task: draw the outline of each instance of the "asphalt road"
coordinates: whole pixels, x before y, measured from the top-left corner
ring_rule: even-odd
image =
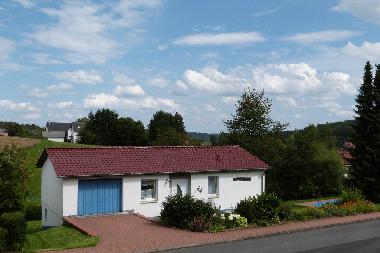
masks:
[[[213,253],[251,253],[255,252],[266,253],[274,253],[279,252],[284,253],[291,252],[314,253],[320,252],[325,253],[339,252],[352,253],[380,252],[380,220],[374,220],[363,222],[312,230],[271,236],[224,243],[165,251],[169,253],[198,253],[202,252]]]

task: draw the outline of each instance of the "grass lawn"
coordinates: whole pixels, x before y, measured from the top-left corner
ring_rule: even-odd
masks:
[[[40,201],[41,170],[40,168],[36,168],[36,164],[40,156],[45,148],[50,147],[85,147],[89,145],[70,143],[64,143],[54,142],[46,140],[42,140],[34,146],[22,149],[21,152],[23,156],[22,158],[25,166],[29,170],[30,176],[27,185],[27,202],[35,203],[39,203]]]
[[[298,203],[311,202],[311,201],[324,200],[328,199],[337,198],[337,196],[330,196],[326,197],[314,198],[309,199],[297,200],[285,201],[288,203],[289,203],[293,211],[297,212],[301,212],[303,210],[307,208],[308,207],[304,206],[298,205]]]
[[[29,252],[33,252],[41,250],[45,250],[49,249],[52,250],[59,249],[80,248],[94,246],[96,245],[99,239],[98,237],[91,237],[84,234],[77,230],[67,226],[56,227],[45,230],[41,228],[41,221],[27,221],[27,234],[25,247],[25,251]]]
[[[380,203],[376,203],[375,205],[376,207],[376,211],[380,212]]]

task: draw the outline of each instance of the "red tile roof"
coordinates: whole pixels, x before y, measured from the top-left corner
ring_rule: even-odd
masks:
[[[204,147],[185,146],[169,147],[158,146],[156,147],[107,147],[85,148],[47,148],[39,159],[38,166],[42,166],[48,156],[52,163],[58,177],[95,176],[108,175],[167,173],[196,172],[215,171],[225,171],[244,170],[265,169],[269,168],[269,165],[238,146],[210,146]]]

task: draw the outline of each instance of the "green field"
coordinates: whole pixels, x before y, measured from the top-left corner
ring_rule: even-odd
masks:
[[[61,249],[78,248],[94,246],[96,245],[99,239],[98,237],[91,237],[84,234],[70,227],[66,226],[55,227],[45,230],[41,228],[41,221],[27,221],[27,234],[25,247],[25,251],[29,252],[33,252],[41,250],[52,250]]]
[[[21,150],[22,159],[26,168],[28,169],[29,175],[29,179],[27,185],[27,203],[40,203],[40,197],[41,173],[41,169],[36,167],[37,162],[44,149],[50,147],[85,147],[89,145],[69,143],[62,143],[54,142],[46,140],[42,140],[42,141],[35,145]]]

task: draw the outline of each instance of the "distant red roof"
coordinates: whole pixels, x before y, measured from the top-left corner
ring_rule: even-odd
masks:
[[[190,146],[179,146],[173,147],[165,146],[159,146],[155,147],[107,147],[85,148],[47,148],[41,156],[37,165],[41,167],[49,156],[58,177],[94,176],[109,175],[143,174],[162,173],[198,172],[215,171],[226,171],[243,170],[268,169],[269,165],[238,146],[202,146],[198,147]]]

